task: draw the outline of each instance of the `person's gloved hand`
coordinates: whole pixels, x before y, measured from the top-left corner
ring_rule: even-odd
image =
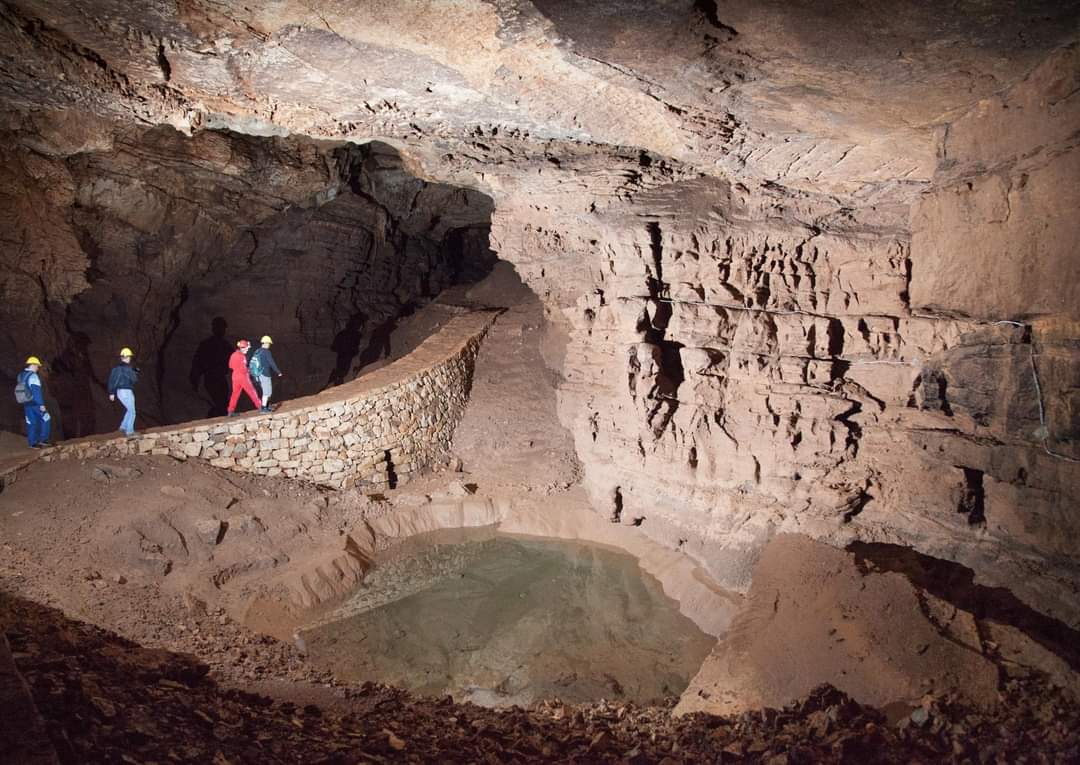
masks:
[[[48,410],[47,409],[45,405],[41,405],[39,408],[40,412],[44,413]]]

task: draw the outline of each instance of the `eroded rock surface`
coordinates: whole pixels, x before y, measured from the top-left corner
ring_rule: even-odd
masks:
[[[975,106],[943,140],[936,182],[912,204],[848,206],[831,197],[673,174],[667,184],[620,194],[595,183],[588,211],[573,183],[532,181],[527,205],[498,204],[494,218],[493,243],[554,306],[559,331],[567,336],[560,403],[561,419],[572,431],[596,507],[698,557],[727,586],[745,590],[762,544],[778,531],[795,531],[839,543],[855,538],[904,543],[967,564],[987,583],[1013,588],[1049,614],[1077,624],[1076,518],[1072,510],[1080,493],[1075,421],[1076,341],[1074,215],[1078,185],[1059,181],[1075,158],[1077,48],[1055,54],[1011,91]],[[1002,130],[1023,136],[1005,143]]]
[[[181,273],[223,269],[220,263],[248,257],[253,284],[272,284],[277,263],[292,258],[303,276],[316,268],[308,252],[379,251],[378,236],[339,234],[339,225],[381,220],[359,173],[345,202],[330,199],[357,148],[297,148],[286,132],[324,139],[392,142],[411,174],[483,193],[494,205],[477,218],[472,196],[439,200],[467,242],[490,213],[492,246],[544,301],[551,332],[549,362],[561,372],[560,418],[573,433],[586,484],[597,509],[699,559],[722,584],[746,591],[760,550],[777,532],[800,532],[839,545],[857,539],[904,544],[967,565],[985,583],[1010,587],[1028,604],[1074,627],[1080,623],[1078,413],[1077,218],[1077,7],[1069,3],[903,4],[743,2],[413,2],[145,3],[138,13],[110,0],[19,0],[0,12],[8,144],[9,233],[4,236],[4,306],[15,306],[3,358],[32,341],[74,368],[92,367],[65,317],[84,302],[109,319],[109,340],[132,327],[131,290],[102,287],[137,272],[148,295]],[[194,160],[213,159],[212,188],[244,196],[244,205],[175,201],[173,217],[153,213],[165,194],[87,170],[148,138]],[[327,281],[288,294],[303,310],[289,332],[323,334],[352,298],[325,309]],[[175,311],[217,309],[193,294],[191,305],[154,299],[143,343],[162,346]],[[225,223],[198,221],[242,209],[245,232],[273,233],[273,247]],[[244,159],[254,135],[270,147],[270,170]],[[354,262],[332,260],[346,293],[361,272]],[[82,229],[72,226],[108,201],[119,208]],[[81,387],[54,391],[65,399],[87,399],[88,372]],[[303,222],[317,237],[301,243],[288,230]],[[383,203],[400,223],[409,206]],[[379,280],[378,295],[409,281]],[[159,155],[136,152],[126,168]]]

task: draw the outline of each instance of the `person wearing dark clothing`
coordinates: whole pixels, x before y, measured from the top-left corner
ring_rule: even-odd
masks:
[[[281,377],[282,373],[275,362],[270,348],[273,341],[269,335],[261,337],[261,347],[255,351],[250,364],[251,375],[257,379],[262,396],[262,406],[260,410],[265,413],[270,411],[269,402],[273,392],[272,374]]]
[[[16,396],[17,402],[23,404],[29,445],[32,448],[44,448],[51,445],[48,440],[51,428],[51,418],[47,410],[44,399],[43,388],[39,374],[41,362],[35,355],[26,360],[26,367],[17,377]]]
[[[228,404],[227,413],[229,417],[234,416],[241,392],[245,393],[257,409],[262,407],[252,383],[248,366],[247,354],[250,344],[247,340],[239,340],[237,344],[237,348],[229,359],[228,366],[231,371],[232,391]]]
[[[126,410],[119,429],[128,436],[134,435],[136,414],[134,388],[138,380],[138,370],[131,366],[133,352],[126,347],[121,350],[120,356],[121,362],[112,369],[108,383],[108,389],[110,401],[119,400]]]

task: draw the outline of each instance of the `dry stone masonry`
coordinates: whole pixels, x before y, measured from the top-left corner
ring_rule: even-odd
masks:
[[[200,458],[217,467],[259,475],[295,478],[338,489],[352,487],[386,488],[403,482],[448,456],[454,430],[464,411],[470,389],[475,359],[482,339],[495,314],[483,311],[457,316],[407,356],[364,377],[313,396],[291,401],[272,414],[202,421],[179,428],[162,428],[145,431],[134,438],[84,439],[59,445],[45,459],[116,457],[135,454],[169,455],[177,459]]]

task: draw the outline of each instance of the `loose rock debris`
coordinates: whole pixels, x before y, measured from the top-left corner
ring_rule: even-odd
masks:
[[[143,647],[98,628],[70,620],[55,609],[0,594],[0,613],[16,665],[28,685],[54,747],[63,763],[325,763],[403,762],[480,763],[529,762],[606,763],[654,763],[757,762],[773,764],[830,762],[1080,762],[1080,711],[1067,695],[1034,676],[1007,681],[995,710],[979,712],[948,698],[927,697],[920,706],[890,719],[881,711],[861,705],[828,685],[818,688],[801,701],[780,710],[767,709],[726,718],[698,714],[672,718],[671,706],[647,707],[609,702],[572,706],[553,699],[528,710],[515,707],[500,711],[439,699],[416,698],[402,691],[369,683],[345,690],[346,702],[331,709],[285,702],[221,686],[210,678],[208,666],[186,655]]]

